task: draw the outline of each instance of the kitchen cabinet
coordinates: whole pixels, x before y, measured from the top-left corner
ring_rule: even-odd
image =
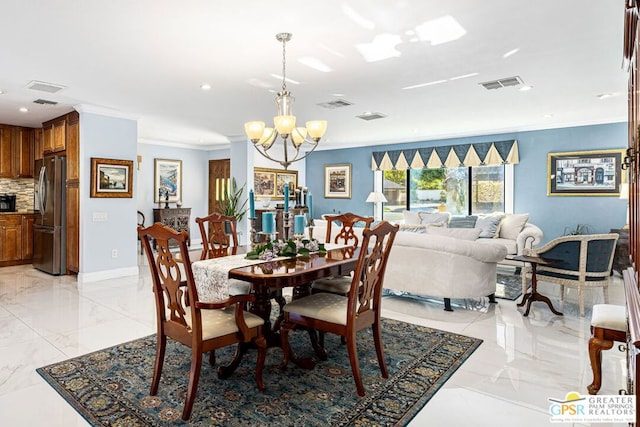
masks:
[[[6,266],[30,263],[33,256],[33,226],[35,218],[35,214],[0,214],[0,266]]]
[[[34,130],[34,160],[38,160],[44,158],[44,142],[43,129],[39,128]],[[39,173],[36,170],[35,173]]]
[[[64,151],[66,147],[66,119],[62,119],[54,122],[53,125],[53,152]]]
[[[53,125],[51,124],[44,124],[43,127],[43,153],[51,153],[53,150]]]
[[[30,128],[26,128],[6,125],[0,125],[0,177],[5,178],[28,178],[33,177],[34,153],[34,130]]]

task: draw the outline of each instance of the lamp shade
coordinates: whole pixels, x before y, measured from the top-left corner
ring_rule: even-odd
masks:
[[[374,203],[381,202],[386,203],[387,201],[386,197],[380,192],[371,192],[368,196],[366,200],[366,202],[370,202]]]

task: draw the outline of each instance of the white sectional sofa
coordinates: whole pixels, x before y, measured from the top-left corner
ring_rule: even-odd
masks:
[[[522,263],[510,260],[509,256],[518,255],[540,243],[544,233],[536,226],[528,222],[528,214],[497,214],[468,217],[458,217],[439,212],[434,213],[405,211],[404,221],[396,237],[388,263],[385,279],[385,288],[415,294],[444,298],[446,310],[450,310],[450,298],[473,298],[489,296],[492,301],[495,290],[497,264],[507,264],[520,268]],[[313,236],[321,241],[325,239],[327,225],[325,220],[316,219]],[[332,225],[332,241],[341,228]],[[362,228],[354,228],[355,234],[361,238]]]
[[[478,239],[481,230],[468,228],[450,229],[439,227],[425,227],[419,232],[405,230],[397,233],[387,265],[384,288],[415,294],[443,298],[445,303],[445,310],[451,311],[451,298],[475,298],[489,296],[492,303],[496,285],[496,265],[503,260],[507,254],[506,246],[498,242],[481,243]],[[313,233],[314,237],[323,240],[326,233],[326,220],[316,220]],[[340,227],[332,227],[332,241],[335,236]],[[354,229],[355,233],[361,235],[362,229]]]

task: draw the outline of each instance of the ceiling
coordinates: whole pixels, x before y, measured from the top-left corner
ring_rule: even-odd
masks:
[[[227,147],[231,141],[242,139],[244,122],[255,119],[270,122],[275,113],[274,94],[281,86],[282,62],[282,45],[274,38],[277,32],[292,32],[293,38],[287,45],[286,77],[299,83],[286,85],[296,99],[293,110],[299,122],[315,119],[328,119],[328,129],[319,149],[335,148],[625,121],[627,76],[622,64],[623,2],[595,0],[547,0],[529,1],[497,0],[327,0],[313,2],[294,0],[202,0],[180,1],[171,0],[49,1],[23,0],[3,3],[0,42],[0,123],[35,127],[80,105],[88,109],[137,119],[139,141],[211,149]],[[442,17],[453,18],[463,29],[454,40],[436,43],[419,31]],[[388,40],[389,58],[368,62],[361,53],[364,45]],[[479,83],[516,76],[521,77],[522,85],[487,90]],[[26,88],[32,80],[64,86],[58,93],[50,93]],[[331,110],[317,105],[340,99],[352,104]],[[327,68],[322,72],[299,61],[310,56]],[[367,112],[381,113],[385,118],[367,121],[356,117]],[[58,102],[57,106],[33,104],[38,98]],[[211,90],[201,90],[204,83],[211,84]],[[19,112],[18,107],[28,107],[28,113]],[[525,85],[533,87],[527,91],[518,90]]]

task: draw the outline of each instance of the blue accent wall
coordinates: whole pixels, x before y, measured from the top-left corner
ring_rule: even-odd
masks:
[[[621,228],[626,222],[627,202],[616,197],[547,196],[547,153],[555,152],[623,148],[627,147],[627,123],[610,124],[574,127],[437,140],[346,149],[316,151],[306,159],[306,183],[314,197],[314,216],[318,217],[323,213],[351,212],[369,215],[373,212],[371,204],[364,201],[374,186],[374,174],[371,168],[371,152],[398,149],[517,139],[521,163],[514,166],[514,213],[530,213],[529,221],[543,229],[545,242],[564,234],[565,228],[574,228],[578,224],[587,224],[594,233],[608,232],[613,228]],[[352,199],[324,199],[324,165],[352,163]]]

